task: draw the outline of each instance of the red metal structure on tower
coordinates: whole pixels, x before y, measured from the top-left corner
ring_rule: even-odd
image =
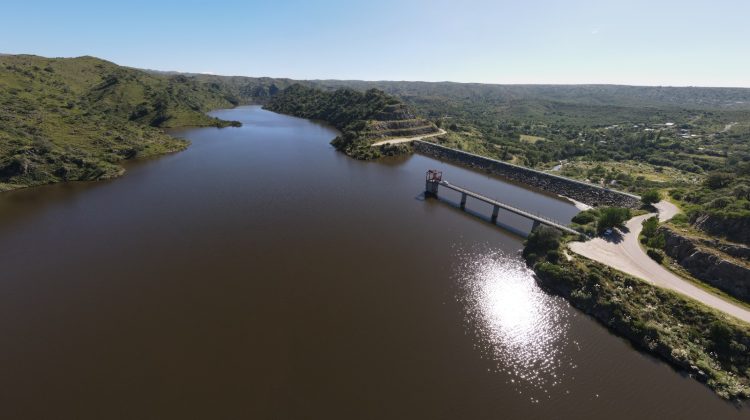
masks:
[[[432,170],[433,169],[426,171],[426,176],[425,195],[432,196],[436,197],[438,192],[438,187],[442,181],[442,171]]]
[[[442,179],[442,173],[441,171],[433,170],[432,169],[427,171],[426,176],[426,181],[429,182],[440,182]]]

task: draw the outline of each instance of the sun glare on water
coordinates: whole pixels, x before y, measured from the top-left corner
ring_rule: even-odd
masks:
[[[510,382],[523,383],[542,390],[561,385],[562,375],[560,366],[573,363],[564,355],[563,350],[567,343],[566,334],[569,324],[563,302],[547,294],[536,285],[532,272],[518,258],[499,253],[488,253],[481,255],[466,255],[459,271],[461,289],[459,298],[465,306],[467,326],[476,334],[478,348],[496,363],[496,371],[507,374]]]

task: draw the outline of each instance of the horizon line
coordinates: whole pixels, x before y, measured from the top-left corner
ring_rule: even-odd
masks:
[[[324,82],[328,81],[351,82],[386,83],[417,83],[481,85],[508,86],[611,86],[657,88],[694,88],[717,89],[750,89],[750,84],[745,86],[709,85],[692,84],[688,85],[672,84],[651,84],[607,82],[585,82],[575,83],[553,82],[487,82],[440,80],[378,79],[332,78],[294,78],[286,76],[261,76],[241,74],[225,74],[210,72],[174,70],[165,70],[127,65],[109,59],[86,54],[79,56],[61,56],[51,57],[29,53],[6,53],[0,52],[0,56],[32,56],[51,59],[71,59],[89,57],[110,62],[116,65],[143,71],[152,72],[199,75],[223,77],[236,77],[278,79],[283,79],[294,81]]]

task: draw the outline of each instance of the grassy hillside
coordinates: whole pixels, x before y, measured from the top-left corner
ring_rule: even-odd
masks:
[[[385,148],[371,148],[372,143],[377,140],[433,133],[439,131],[434,124],[415,115],[399,100],[373,88],[363,93],[352,89],[343,88],[332,91],[326,91],[301,85],[295,84],[274,95],[265,107],[270,110],[300,117],[325,121],[333,125],[343,133],[330,143],[339,150],[357,159],[370,159],[380,157]]]
[[[226,92],[181,75],[159,76],[123,67],[92,57],[53,59],[31,56],[5,55],[0,58],[0,191],[67,180],[92,180],[112,177],[122,173],[122,168],[117,163],[125,159],[150,156],[181,150],[187,146],[185,142],[166,135],[160,128],[184,126],[224,126],[232,123],[208,117],[203,112],[213,108],[233,106],[239,102]]]

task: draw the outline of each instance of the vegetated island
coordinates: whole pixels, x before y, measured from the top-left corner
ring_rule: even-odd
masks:
[[[205,112],[212,109],[234,107],[239,101],[216,86],[198,82],[182,75],[156,75],[144,71],[123,67],[92,57],[52,59],[25,55],[0,55],[0,191],[64,181],[105,179],[120,175],[124,171],[118,163],[127,159],[152,156],[183,150],[188,143],[166,134],[164,128],[195,126],[223,127],[240,123],[208,117]]]
[[[294,84],[271,98],[264,108],[272,111],[304,118],[324,121],[336,127],[342,133],[330,143],[337,149],[352,157],[363,160],[374,159],[387,155],[399,154],[410,150],[407,144],[384,144],[378,147],[372,147],[373,143],[391,139],[439,134],[440,130],[434,123],[419,117],[401,101],[376,89],[370,89],[363,93],[349,88],[341,88],[330,92],[297,84]]]

